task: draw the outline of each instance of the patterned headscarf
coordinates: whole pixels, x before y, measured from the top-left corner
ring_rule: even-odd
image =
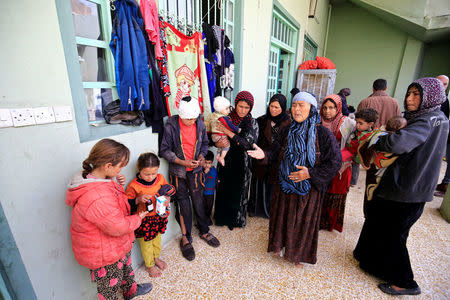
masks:
[[[269,104],[267,108],[266,115],[269,119],[278,125],[289,118],[289,116],[286,112],[286,106],[287,100],[285,96],[281,94],[276,94],[271,97]],[[278,115],[274,117],[270,114],[270,104],[274,102],[278,102],[282,110],[282,112]]]
[[[279,178],[282,190],[286,193],[293,193],[303,195],[308,194],[311,188],[311,183],[309,179],[296,183],[288,177],[291,172],[298,171],[296,165],[300,166],[311,167],[315,165],[316,151],[315,145],[316,141],[316,125],[321,121],[317,109],[315,105],[311,105],[310,112],[307,119],[300,123],[293,120],[288,133],[286,149],[280,165]],[[311,94],[301,92],[296,95],[294,99],[297,101],[304,101],[309,103],[308,99],[304,99],[301,97],[312,97]]]
[[[405,96],[404,105],[405,110],[404,117],[408,120],[413,119],[423,114],[440,109],[440,105],[446,100],[446,96],[444,87],[442,83],[438,78],[427,77],[416,80],[408,86],[407,93]],[[406,97],[407,99],[408,92],[411,87],[416,87],[420,91],[421,101],[418,110],[411,112],[407,110]]]
[[[253,107],[254,103],[254,99],[251,93],[247,91],[242,91],[237,94],[237,95],[235,99],[235,108],[240,101],[245,101],[250,107],[249,113],[244,117],[239,117],[235,109],[230,113],[230,117],[234,125],[239,126],[243,120],[250,121],[252,118],[251,113],[250,113]],[[250,127],[250,122],[246,122]]]
[[[331,94],[327,96],[323,100],[320,111],[320,116],[322,120],[322,125],[327,128],[336,136],[339,130],[339,127],[341,123],[341,119],[345,117],[342,113],[342,101],[339,95],[335,94]],[[334,105],[335,103],[337,113],[334,118],[330,119],[329,120],[324,118],[323,111],[323,106],[327,101],[331,101]]]

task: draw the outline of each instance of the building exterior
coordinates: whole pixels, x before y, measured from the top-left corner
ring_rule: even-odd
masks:
[[[79,170],[90,149],[99,139],[107,137],[118,140],[129,147],[132,155],[128,166],[123,171],[129,181],[135,176],[135,161],[140,153],[150,151],[157,152],[157,135],[143,125],[137,128],[89,122],[88,107],[85,102],[87,92],[114,87],[114,81],[91,83],[83,78],[77,45],[107,49],[104,43],[76,38],[70,2],[60,0],[39,2],[24,0],[3,2],[0,12],[2,46],[0,50],[0,108],[3,115],[13,109],[52,107],[64,111],[68,106],[72,116],[66,121],[19,127],[0,128],[1,149],[0,154],[1,175],[0,212],[0,267],[1,273],[0,292],[5,295],[9,294],[21,299],[96,299],[95,287],[90,281],[88,270],[78,265],[73,256],[69,234],[70,208],[64,204],[66,187],[73,174]],[[369,93],[372,81],[380,76],[388,79],[390,86],[389,93],[401,99],[407,85],[418,76],[450,73],[448,54],[449,7],[447,1],[423,1],[423,7],[417,7],[416,21],[424,17],[423,11],[433,5],[438,6],[439,28],[430,30],[443,32],[436,37],[428,35],[422,24],[407,29],[391,24],[406,19],[401,16],[388,21],[379,17],[380,9],[373,7],[377,1],[281,0],[226,0],[229,12],[223,15],[222,23],[233,37],[233,49],[236,59],[235,91],[248,90],[255,96],[255,105],[252,114],[257,117],[265,112],[268,96],[281,90],[285,95],[294,87],[297,68],[302,61],[317,56],[327,56],[335,62],[338,70],[336,89],[351,87],[354,92],[349,101],[355,105]],[[179,237],[179,228],[172,214],[163,242]],[[386,13],[395,14],[399,7],[389,7],[391,1],[381,1]],[[133,247],[133,262],[136,267],[143,262],[137,248]],[[91,0],[102,8],[108,11],[109,0]],[[167,176],[167,164],[163,161],[160,171]],[[418,28],[424,28],[422,36],[412,35]],[[0,123],[6,126],[6,118],[2,116]],[[197,0],[188,3],[205,3]],[[442,10],[447,17],[442,19]]]

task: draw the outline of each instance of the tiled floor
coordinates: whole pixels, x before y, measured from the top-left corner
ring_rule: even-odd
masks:
[[[219,238],[222,244],[219,248],[211,248],[195,234],[193,245],[196,252],[196,259],[190,263],[182,257],[179,247],[179,238],[169,242],[163,250],[161,258],[168,262],[168,269],[164,271],[162,277],[150,279],[142,266],[136,273],[138,283],[149,281],[155,285],[153,291],[147,295],[134,298],[139,299],[384,299],[393,298],[382,293],[377,287],[378,280],[360,271],[352,254],[363,223],[362,206],[364,176],[365,172],[361,171],[358,185],[350,190],[347,200],[344,233],[321,231],[319,235],[318,261],[316,265],[306,265],[300,269],[280,258],[267,254],[268,220],[260,218],[248,218],[247,228],[230,230],[225,227],[212,227],[211,231]],[[443,198],[437,198],[432,202],[427,204],[423,215],[411,230],[408,245],[416,280],[422,288],[422,295],[413,297],[401,297],[405,299],[450,299],[450,225],[440,215],[438,210]]]

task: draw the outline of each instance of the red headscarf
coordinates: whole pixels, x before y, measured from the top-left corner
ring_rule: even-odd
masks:
[[[247,91],[242,91],[237,94],[237,95],[235,99],[235,108],[240,101],[245,101],[250,107],[249,113],[245,116],[241,118],[237,114],[235,109],[230,113],[230,117],[233,123],[237,126],[239,126],[241,122],[245,119],[251,120],[252,118],[251,113],[250,113],[253,107],[254,103],[254,99],[251,93]],[[250,123],[247,124],[250,125]]]
[[[320,111],[320,116],[322,121],[322,125],[327,128],[336,136],[339,130],[339,128],[344,117],[342,113],[342,101],[340,96],[336,94],[331,94],[327,96],[323,100]],[[324,115],[323,114],[323,104],[330,100],[335,104],[337,113],[336,114],[332,119],[325,119]]]

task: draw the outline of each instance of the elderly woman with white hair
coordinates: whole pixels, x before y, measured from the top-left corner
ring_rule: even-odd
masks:
[[[342,161],[340,149],[334,136],[328,129],[321,125],[315,97],[311,94],[306,92],[300,92],[293,97],[291,111],[293,120],[291,126],[285,128],[274,143],[271,150],[265,152],[255,145],[256,150],[248,151],[249,155],[257,159],[264,159],[265,163],[276,164],[279,177],[278,184],[274,185],[270,214],[268,251],[278,255],[284,250],[283,258],[299,266],[303,263],[315,264],[317,260],[317,248],[322,196],[331,180],[340,168]]]

